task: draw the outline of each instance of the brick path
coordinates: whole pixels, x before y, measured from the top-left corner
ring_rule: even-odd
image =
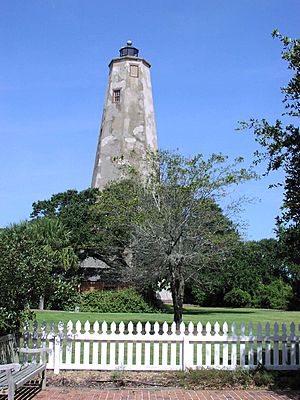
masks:
[[[284,392],[278,393],[271,391],[245,390],[226,390],[222,391],[206,390],[187,390],[171,388],[157,389],[133,389],[111,390],[96,389],[48,388],[33,397],[34,400],[116,400],[300,400],[300,393],[292,392]]]

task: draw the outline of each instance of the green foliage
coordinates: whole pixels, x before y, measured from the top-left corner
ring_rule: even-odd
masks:
[[[133,239],[130,246],[134,266],[133,273],[136,280],[149,280],[149,282],[166,282],[171,289],[174,309],[174,319],[178,324],[181,319],[185,283],[195,281],[200,283],[202,273],[208,270],[218,270],[219,262],[227,258],[238,239],[238,235],[234,225],[225,215],[217,203],[220,199],[226,197],[226,193],[229,187],[252,177],[251,173],[239,167],[240,159],[229,165],[225,156],[214,154],[206,160],[199,154],[192,158],[188,158],[176,153],[163,152],[153,155],[149,162],[152,166],[152,175],[139,192],[140,202],[138,206],[139,217],[132,232]]]
[[[292,287],[288,284],[279,279],[274,281],[267,285],[262,284],[258,286],[257,290],[253,298],[253,307],[280,309],[284,310],[288,309],[289,304],[293,296]]]
[[[224,299],[225,303],[227,306],[236,307],[246,307],[250,306],[251,302],[251,297],[249,293],[241,289],[237,288],[233,288],[232,290],[225,294]]]
[[[90,188],[79,192],[75,190],[68,190],[65,192],[55,194],[48,200],[44,200],[33,203],[33,210],[31,214],[31,219],[41,219],[45,218],[58,219],[69,233],[69,241],[77,255],[82,259],[91,253],[93,253],[93,243],[94,239],[92,230],[93,222],[91,219],[90,208],[96,201],[99,190]]]
[[[46,293],[45,300],[47,310],[71,310],[74,303],[78,302],[80,296],[78,291],[78,287],[79,279],[76,277],[67,278],[66,275],[56,274],[51,275],[52,289],[49,293]]]
[[[108,264],[112,268],[122,269],[129,266],[128,251],[132,237],[132,233],[134,222],[138,220],[139,216],[138,212],[138,208],[140,200],[140,187],[139,183],[132,180],[125,179],[120,181],[112,181],[98,194],[97,201],[90,209],[90,214],[94,223],[92,227],[93,239],[93,247],[96,255]]]
[[[292,39],[280,34],[276,29],[273,33],[273,37],[277,37],[283,45],[282,58],[288,62],[288,68],[293,74],[287,85],[281,89],[283,95],[284,113],[280,116],[284,118],[284,123],[278,119],[274,122],[270,123],[265,119],[259,120],[255,119],[251,119],[249,123],[241,123],[242,128],[254,130],[255,140],[259,145],[259,149],[254,154],[256,164],[267,161],[266,174],[279,169],[283,171],[283,180],[271,186],[283,186],[284,190],[284,199],[282,207],[282,214],[277,220],[278,237],[283,247],[283,256],[286,262],[300,264],[299,252],[300,234],[300,209],[299,205],[300,193],[300,133],[299,129],[300,103],[300,39]],[[298,282],[296,290],[299,295],[300,293]]]
[[[143,297],[133,287],[116,291],[102,291],[98,290],[85,292],[81,293],[80,298],[77,304],[80,308],[80,311],[87,312],[116,313],[118,312],[127,313],[146,313],[155,312],[155,309],[145,301]]]
[[[52,284],[51,276],[53,272],[65,273],[66,270],[76,266],[77,259],[70,246],[68,240],[68,234],[59,222],[48,219],[26,222],[13,225],[0,231],[0,277],[1,283],[0,300],[1,334],[14,331],[18,331],[24,319],[24,313],[28,316],[27,312],[29,305],[38,306],[39,296],[43,296],[52,289],[51,282]]]
[[[203,306],[207,297],[207,293],[201,288],[196,286],[192,288],[192,293],[194,304],[196,304],[200,306]]]
[[[230,388],[241,389],[252,388],[253,386],[262,387],[268,387],[275,382],[273,374],[265,371],[250,371],[241,369],[237,369],[233,371],[206,369],[191,370],[191,369],[184,372],[177,372],[176,376],[180,386],[192,389],[221,389]]]

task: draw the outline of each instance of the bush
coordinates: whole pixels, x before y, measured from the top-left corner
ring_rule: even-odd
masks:
[[[257,289],[253,298],[253,306],[263,308],[280,309],[284,310],[288,308],[289,304],[292,299],[293,295],[293,291],[292,287],[288,284],[279,279],[278,279],[267,285],[260,284]]]
[[[195,287],[192,289],[192,293],[195,304],[200,305],[198,306],[202,306],[206,303],[205,302],[207,296],[206,292],[204,292],[201,288]]]
[[[80,294],[78,291],[78,278],[70,278],[68,279],[61,275],[53,275],[52,280],[52,290],[48,297],[46,297],[46,308],[52,310],[75,310],[72,308],[73,304],[78,302],[80,298]]]
[[[100,290],[84,292],[80,294],[80,300],[75,304],[73,304],[73,310],[75,306],[79,306],[81,311],[88,312],[111,313],[118,312],[129,313],[143,313],[156,312],[157,310],[145,301],[141,294],[139,294],[135,288],[128,288],[117,291],[100,291]]]
[[[225,303],[227,306],[236,307],[246,307],[250,305],[251,303],[251,297],[249,293],[243,290],[238,288],[235,288],[225,294],[224,299]]]

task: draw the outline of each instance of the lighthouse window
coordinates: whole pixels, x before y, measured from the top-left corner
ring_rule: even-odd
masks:
[[[118,89],[119,90],[114,90],[113,93],[113,102],[118,103],[120,102],[120,90]]]
[[[133,77],[138,77],[139,75],[139,70],[138,65],[130,65],[130,76]]]

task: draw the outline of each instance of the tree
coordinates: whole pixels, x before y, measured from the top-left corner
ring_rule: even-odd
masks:
[[[227,293],[238,290],[246,292],[253,297],[255,294],[259,285],[264,284],[269,284],[275,280],[281,278],[288,282],[286,267],[279,255],[280,246],[277,240],[273,239],[265,239],[258,241],[254,241],[238,242],[231,255],[225,262],[220,264],[218,274],[218,280],[214,279],[213,273],[209,271],[205,274],[204,278],[206,283],[202,289],[192,288],[192,301],[197,301],[199,305],[214,306],[218,306],[224,303],[224,297]],[[240,306],[244,306],[241,302]]]
[[[232,165],[228,165],[226,157],[219,155],[212,155],[206,162],[200,154],[190,159],[167,151],[154,156],[152,169],[153,173],[147,184],[142,187],[139,194],[138,217],[133,221],[132,240],[130,246],[132,257],[132,277],[137,281],[146,281],[163,282],[170,287],[172,295],[174,314],[174,320],[178,325],[182,319],[182,312],[185,284],[190,281],[201,282],[201,272],[209,270],[217,271],[219,263],[228,257],[239,238],[234,224],[226,217],[216,202],[227,196],[230,187],[253,176],[243,168],[237,168],[241,158]]]
[[[29,315],[29,306],[37,306],[40,296],[45,296],[45,294],[51,292],[53,281],[52,279],[53,273],[60,273],[71,268],[75,268],[77,264],[77,258],[69,244],[69,239],[68,234],[63,226],[57,221],[46,218],[30,222],[25,222],[2,229],[0,233],[0,276],[1,280],[0,303],[0,333],[2,334],[13,331],[18,332],[25,315]]]
[[[91,219],[90,208],[96,201],[99,191],[98,189],[92,189],[90,188],[79,192],[75,190],[70,190],[52,195],[49,200],[40,200],[32,204],[33,210],[30,217],[33,219],[49,218],[59,220],[69,233],[69,240],[74,250],[80,259],[84,259],[89,255],[93,254],[92,222]]]
[[[131,242],[133,229],[140,219],[139,208],[143,188],[139,180],[131,179],[132,175],[127,179],[109,182],[102,191],[98,193],[97,201],[90,209],[90,217],[93,222],[91,230],[93,235],[93,245],[94,253],[98,259],[102,260],[112,268],[119,271],[123,280],[126,280],[126,273],[131,264],[131,257],[129,249]]]
[[[300,255],[299,251],[300,245],[300,136],[299,127],[296,122],[300,115],[300,39],[291,39],[282,35],[276,30],[271,34],[280,40],[283,45],[282,58],[288,62],[288,68],[293,74],[287,86],[281,89],[283,96],[283,102],[285,110],[281,117],[285,123],[278,119],[274,123],[270,123],[265,119],[259,120],[255,119],[251,119],[249,123],[243,122],[241,124],[242,128],[251,129],[254,133],[256,142],[260,145],[260,149],[255,152],[255,165],[263,161],[267,161],[266,174],[279,169],[283,170],[284,174],[283,182],[279,182],[273,186],[281,185],[284,189],[284,196],[282,208],[282,214],[277,220],[278,236],[287,249],[286,254],[291,261],[297,264],[300,264]]]

